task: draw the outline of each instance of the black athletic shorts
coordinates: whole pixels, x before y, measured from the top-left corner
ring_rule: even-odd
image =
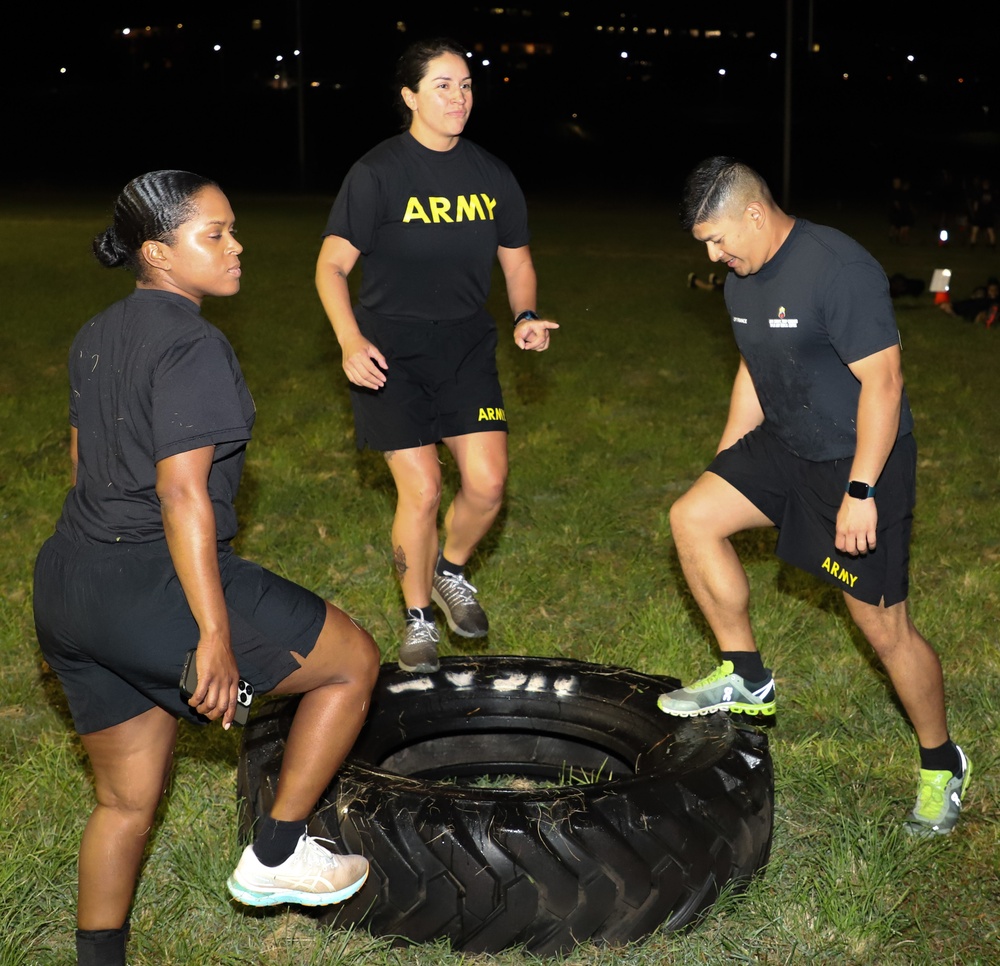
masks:
[[[350,385],[357,446],[385,452],[436,443],[447,437],[487,431],[507,431],[507,422],[496,362],[497,332],[493,319],[485,310],[470,318],[448,322],[393,322],[359,311],[358,322],[363,335],[383,353],[387,361],[386,382],[378,391]]]
[[[778,527],[777,556],[833,585],[864,602],[889,606],[907,599],[909,551],[915,493],[916,443],[910,433],[897,440],[878,482],[875,500],[878,513],[875,550],[855,557],[838,551],[835,546],[836,518],[844,496],[853,459],[848,458],[826,462],[813,462],[796,457],[763,428],[758,428],[718,455],[707,468],[740,491]]]
[[[197,646],[200,635],[165,544],[78,544],[59,532],[44,543],[35,563],[34,604],[36,630],[43,655],[62,683],[77,732],[85,734],[125,722],[157,705],[187,721],[204,722],[181,695],[178,684],[187,650]],[[231,644],[241,676],[260,694],[271,690],[300,665],[290,652],[306,656],[313,648],[326,619],[326,602],[313,593],[227,550],[218,557],[230,622]]]

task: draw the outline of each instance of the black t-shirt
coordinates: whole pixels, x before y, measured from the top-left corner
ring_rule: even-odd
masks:
[[[157,461],[211,444],[217,447],[208,483],[220,542],[231,541],[237,530],[234,503],[256,412],[233,349],[222,332],[202,318],[196,304],[183,296],[158,290],[139,289],[94,317],[76,335],[69,355],[70,423],[79,430],[77,484],[69,491],[56,529],[78,541],[92,543],[145,543],[165,539],[160,506],[155,490]]]
[[[530,242],[524,196],[508,167],[487,151],[461,138],[450,151],[432,151],[405,133],[382,142],[351,166],[331,210],[324,234],[343,237],[365,256],[358,304],[364,310],[393,321],[441,321],[467,318],[477,313],[487,301],[497,247],[518,248]]]
[[[738,347],[746,363],[765,416],[764,428],[800,457],[816,462],[851,457],[856,450],[856,421],[861,384],[847,366],[900,342],[886,276],[879,263],[859,244],[838,230],[797,219],[782,247],[757,273],[741,277],[732,272],[727,276],[724,293]],[[913,420],[904,390],[898,437],[912,432]]]

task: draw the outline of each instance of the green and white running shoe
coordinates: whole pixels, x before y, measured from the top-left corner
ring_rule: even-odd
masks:
[[[724,661],[713,673],[689,686],[660,695],[657,704],[660,710],[673,716],[688,717],[706,715],[719,711],[729,711],[752,715],[774,716],[776,710],[775,691],[773,676],[754,688],[749,687],[743,677],[734,672],[734,665],[729,661]]]
[[[972,772],[972,764],[962,750],[958,748],[963,770],[958,775],[946,770],[935,771],[921,769],[916,804],[904,823],[904,830],[913,835],[924,837],[947,834],[953,830],[961,814],[962,801],[968,787]]]

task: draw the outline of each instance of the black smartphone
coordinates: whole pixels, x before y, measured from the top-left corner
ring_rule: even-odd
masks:
[[[180,689],[182,696],[186,699],[190,699],[197,689],[196,649],[192,649],[187,652],[180,680]],[[249,716],[249,711],[254,692],[253,686],[240,678],[238,685],[237,706],[234,718],[234,723],[242,726],[246,724]]]

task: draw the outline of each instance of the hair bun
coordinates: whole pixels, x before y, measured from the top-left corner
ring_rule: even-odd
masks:
[[[113,268],[120,267],[126,263],[128,256],[128,252],[124,250],[114,226],[110,226],[93,239],[93,251],[98,261],[106,267]]]

